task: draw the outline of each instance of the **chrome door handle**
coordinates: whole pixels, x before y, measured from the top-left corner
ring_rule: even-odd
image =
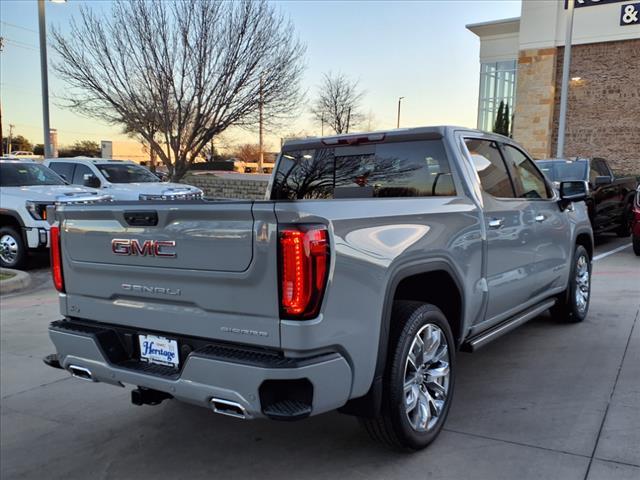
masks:
[[[498,229],[502,227],[504,222],[503,219],[499,219],[493,218],[489,220],[488,225],[489,223],[489,228],[494,229]]]
[[[547,218],[543,215],[541,214],[536,216],[535,217],[535,221],[538,222],[542,222]]]

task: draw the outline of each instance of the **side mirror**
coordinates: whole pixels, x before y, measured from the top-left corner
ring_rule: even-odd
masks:
[[[560,183],[560,199],[564,201],[571,202],[577,202],[586,200],[588,195],[588,183],[585,181],[581,181],[578,180],[574,181],[564,181]]]
[[[606,185],[612,183],[612,180],[610,176],[597,176],[594,181],[594,185],[597,186],[601,186]]]
[[[100,181],[95,175],[91,174],[84,174],[83,177],[83,185],[87,187],[94,188],[100,188],[101,184]]]

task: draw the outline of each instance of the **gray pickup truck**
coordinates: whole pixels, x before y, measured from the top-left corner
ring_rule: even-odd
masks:
[[[265,201],[197,200],[178,202],[116,202],[103,206],[63,206],[55,211],[52,232],[52,270],[63,319],[52,322],[48,331],[57,351],[44,361],[86,381],[135,386],[131,400],[137,404],[156,404],[169,397],[210,408],[214,412],[239,418],[299,419],[336,409],[359,417],[373,438],[410,451],[426,447],[442,429],[452,400],[457,350],[473,351],[550,308],[558,320],[580,322],[588,314],[593,236],[584,204],[586,181],[563,182],[557,195],[527,154],[509,138],[456,127],[430,127],[292,141],[284,144]]]

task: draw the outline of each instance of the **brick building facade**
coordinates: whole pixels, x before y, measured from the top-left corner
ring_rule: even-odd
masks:
[[[640,174],[640,19],[636,24],[631,16],[624,14],[637,3],[621,0],[575,0],[575,6],[567,117],[564,157],[602,157],[607,158],[615,171],[627,174]],[[480,55],[481,71],[478,128],[491,131],[500,104],[508,104],[513,113],[511,135],[526,147],[535,158],[548,158],[556,156],[567,9],[561,0],[523,0],[521,17],[469,25],[468,29],[480,37]]]
[[[572,47],[572,57],[570,78],[581,78],[570,82],[566,132],[565,137],[565,151],[567,156],[591,157],[596,156],[607,158],[616,170],[630,174],[640,174],[640,39],[581,45]],[[561,76],[556,74],[553,124],[552,128],[551,151],[556,152],[559,113]],[[561,72],[565,48],[559,46],[556,58],[556,71]],[[618,59],[626,59],[622,63]]]

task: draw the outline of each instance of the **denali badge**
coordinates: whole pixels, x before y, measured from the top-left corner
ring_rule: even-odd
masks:
[[[123,283],[121,286],[124,290],[130,291],[138,293],[145,293],[167,295],[177,296],[181,295],[181,289],[177,289],[161,287],[154,286]]]
[[[145,240],[142,244],[136,239],[112,239],[111,244],[112,252],[117,255],[123,255],[127,256],[131,255],[140,256],[150,256],[170,258],[175,258],[176,254],[175,249],[176,245],[176,241]]]

